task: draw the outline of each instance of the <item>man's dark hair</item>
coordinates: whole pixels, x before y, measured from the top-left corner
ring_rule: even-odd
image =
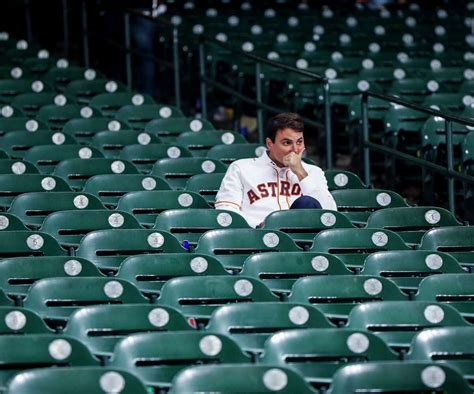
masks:
[[[281,113],[269,119],[266,126],[266,137],[271,139],[272,142],[275,142],[275,137],[278,130],[282,130],[287,128],[292,129],[298,132],[304,132],[304,124],[302,118],[298,114],[289,112],[287,113]]]

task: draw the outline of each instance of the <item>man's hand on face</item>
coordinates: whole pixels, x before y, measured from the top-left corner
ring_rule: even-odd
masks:
[[[304,150],[298,154],[294,152],[291,152],[287,155],[283,157],[283,164],[288,167],[289,167],[292,172],[297,176],[300,181],[305,178],[308,174],[307,173],[304,169],[302,165],[302,155],[304,151]]]

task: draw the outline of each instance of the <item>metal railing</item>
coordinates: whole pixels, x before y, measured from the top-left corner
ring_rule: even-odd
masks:
[[[207,89],[208,85],[226,93],[233,95],[243,101],[253,105],[257,108],[257,126],[260,144],[264,142],[263,131],[263,109],[273,113],[287,112],[287,109],[278,108],[263,102],[262,97],[262,75],[261,68],[263,63],[273,69],[287,71],[297,75],[309,78],[323,85],[324,116],[325,154],[325,163],[327,169],[331,169],[333,165],[331,112],[330,101],[330,85],[328,79],[315,73],[263,58],[217,40],[203,35],[199,44],[200,87],[203,118],[207,118]],[[240,59],[248,59],[254,61],[255,71],[255,88],[256,94],[254,98],[245,95],[231,87],[225,85],[218,81],[208,77],[206,72],[207,46],[217,46],[229,51]],[[321,124],[306,117],[302,117],[306,124],[321,128]]]
[[[107,43],[123,51],[125,59],[126,73],[126,83],[131,88],[133,84],[133,75],[132,56],[136,56],[153,61],[156,64],[164,65],[168,68],[173,70],[175,106],[180,109],[182,108],[179,52],[180,48],[179,41],[179,28],[165,19],[144,14],[138,10],[118,7],[112,8],[104,8],[103,10],[114,12],[119,12],[123,14],[124,42],[119,42],[91,31],[88,25],[88,17],[87,0],[82,0],[81,14],[81,20],[82,26],[81,33],[83,44],[83,55],[85,66],[88,67],[90,62],[90,53],[89,42],[90,38],[95,38]],[[131,17],[146,20],[152,22],[158,27],[163,28],[171,32],[173,54],[171,63],[164,61],[162,57],[156,56],[147,52],[135,49],[132,45],[131,34]]]
[[[370,150],[381,152],[390,157],[397,158],[416,165],[447,177],[448,195],[448,201],[449,209],[454,215],[456,208],[454,181],[458,180],[474,184],[474,177],[454,170],[453,138],[452,123],[457,123],[469,126],[474,126],[474,121],[470,119],[449,114],[433,109],[421,106],[394,96],[385,95],[369,91],[363,93],[361,102],[362,114],[363,150],[364,172],[364,179],[366,184],[370,184],[371,174]],[[439,117],[445,119],[445,130],[447,155],[447,162],[446,166],[435,164],[423,159],[418,158],[395,149],[379,144],[370,141],[369,128],[368,103],[369,97],[373,97],[378,99],[410,108],[429,115]]]

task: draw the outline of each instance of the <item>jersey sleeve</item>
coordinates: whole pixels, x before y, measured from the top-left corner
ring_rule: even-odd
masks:
[[[321,205],[323,209],[328,209],[337,211],[337,206],[335,201],[328,189],[327,181],[324,173],[319,167],[313,166],[305,166],[305,170],[308,172],[308,176],[299,182],[301,189],[303,195],[310,196],[318,200]]]
[[[216,196],[215,207],[217,209],[222,209],[234,211],[242,215],[241,209],[243,200],[243,186],[241,178],[240,168],[233,162],[229,167],[221,183],[220,188]]]

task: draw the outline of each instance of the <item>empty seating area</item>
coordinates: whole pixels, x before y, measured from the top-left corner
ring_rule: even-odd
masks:
[[[0,378],[0,393],[113,393],[264,392],[334,394],[372,392],[473,393],[474,384],[474,225],[435,203],[414,206],[403,192],[362,182],[360,173],[346,169],[326,169],[325,176],[339,211],[320,209],[281,210],[269,214],[260,228],[253,228],[236,212],[214,209],[214,199],[227,168],[235,160],[267,154],[264,146],[187,108],[166,104],[92,68],[88,68],[7,33],[0,33]],[[468,117],[472,117],[474,38],[468,33],[473,25],[455,8],[430,10],[427,16],[413,4],[397,12],[353,8],[354,13],[303,3],[290,6],[280,1],[242,2],[215,0],[203,8],[191,2],[169,2],[165,17],[180,28],[180,39],[192,49],[203,32],[262,57],[324,74],[330,79],[337,152],[356,152],[360,129],[360,91],[381,91]],[[390,146],[408,153],[414,149],[438,163],[446,158],[436,119],[420,117],[393,105],[379,106],[375,100],[369,114],[370,132]],[[266,94],[293,111],[310,111],[318,118],[322,92],[306,87],[306,80],[264,70]],[[255,66],[216,47],[206,60],[218,78],[229,78],[247,90]],[[456,128],[456,165],[467,174],[474,174],[474,132],[465,126]],[[422,183],[428,180],[399,162],[388,168]],[[457,194],[468,202],[473,190],[465,185]],[[441,195],[440,181],[429,184]],[[385,158],[377,164],[390,166]]]

